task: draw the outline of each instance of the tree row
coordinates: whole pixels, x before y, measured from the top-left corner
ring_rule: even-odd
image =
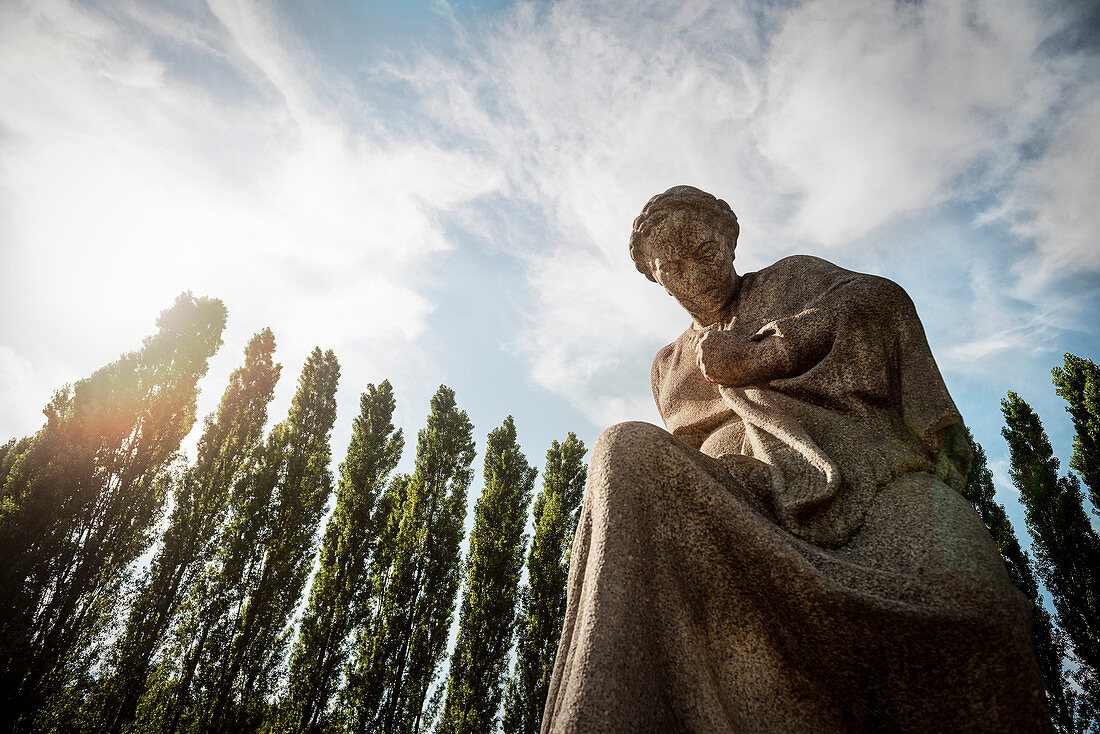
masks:
[[[347,450],[334,479],[331,444],[339,366],[333,353],[315,349],[302,368],[289,414],[264,435],[269,405],[281,371],[270,329],[251,338],[214,414],[206,418],[192,463],[178,449],[196,420],[197,386],[220,343],[227,315],[220,301],[183,294],[157,321],[158,330],[139,348],[52,396],[39,432],[0,448],[0,732],[490,732],[538,732],[564,613],[569,551],[583,494],[585,446],[573,435],[551,445],[533,510],[534,538],[524,536],[537,473],[519,447],[512,417],[489,434],[467,553],[461,556],[475,449],[472,425],[448,387],[439,387],[417,439],[412,473],[395,474],[406,442],[392,421],[396,402],[389,382],[365,386]],[[1024,551],[995,490],[984,450],[967,434],[976,456],[964,492],[988,527],[1013,582],[1032,603],[1034,643],[1055,727],[1062,732],[1096,731],[1100,717],[1100,543],[1092,518],[1100,507],[1100,367],[1069,353],[1052,375],[1076,430],[1069,472],[1064,475],[1037,414],[1013,391],[1001,403],[1010,458],[1009,476],[1023,505],[1032,553]],[[449,661],[447,653],[456,612],[459,626]]]
[[[568,556],[585,484],[585,446],[572,434],[549,448],[541,489],[534,499],[534,536],[524,535],[537,474],[519,447],[512,417],[489,434],[467,553],[461,556],[475,449],[472,424],[445,385],[432,398],[425,427],[418,431],[413,472],[395,475],[406,441],[392,421],[396,402],[388,380],[364,390],[346,453],[334,479],[330,444],[339,366],[333,353],[315,349],[303,367],[288,415],[264,435],[270,401],[281,371],[270,329],[253,336],[214,413],[206,418],[192,463],[178,449],[195,422],[197,386],[220,342],[227,315],[221,301],[183,294],[157,321],[158,330],[140,348],[57,393],[44,411],[48,421],[35,435],[0,446],[0,725],[0,731],[163,732],[486,732],[501,724],[507,732],[538,732],[564,613]],[[453,654],[445,664],[457,604],[458,628]]]
[[[1100,514],[1100,368],[1090,360],[1066,353],[1063,366],[1052,369],[1055,392],[1064,399],[1075,429],[1073,453],[1069,465],[1075,473],[1060,474],[1060,464],[1037,414],[1017,393],[1011,392],[1000,402],[1005,424],[1001,432],[1009,446],[1010,464],[1008,473],[1023,506],[1033,555],[1023,550],[1003,506],[995,501],[993,479],[984,450],[967,433],[976,456],[963,493],[978,511],[999,548],[1011,580],[1032,603],[1033,638],[1054,727],[1065,734],[1100,730],[1100,540],[1092,518]],[[1043,603],[1040,580],[1051,598],[1055,614],[1051,614]],[[1090,511],[1086,511],[1085,487]]]

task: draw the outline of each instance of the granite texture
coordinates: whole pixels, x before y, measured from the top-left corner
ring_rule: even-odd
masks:
[[[1012,586],[996,548],[975,511],[959,494],[970,460],[961,419],[939,373],[912,303],[901,288],[887,279],[847,271],[818,258],[798,255],[741,277],[732,266],[739,225],[726,203],[692,187],[677,187],[651,199],[636,222],[629,247],[638,269],[680,302],[692,317],[692,326],[657,354],[652,367],[653,394],[667,430],[636,421],[608,428],[592,450],[588,488],[571,556],[567,612],[544,716],[543,732],[647,732],[1050,731],[1049,720],[1030,635],[1029,602]]]

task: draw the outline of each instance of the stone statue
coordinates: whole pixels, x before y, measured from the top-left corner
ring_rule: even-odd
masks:
[[[668,431],[637,421],[608,428],[593,448],[587,493],[572,552],[567,613],[544,714],[543,732],[675,732],[1050,731],[1044,693],[1031,641],[1029,603],[1013,586],[980,517],[959,494],[971,459],[963,423],[937,369],[912,302],[901,288],[889,280],[846,270],[815,257],[795,256],[741,277],[732,266],[740,226],[727,203],[695,188],[681,185],[651,199],[635,222],[629,248],[638,269],[674,297],[693,317],[689,328],[657,354],[651,371],[654,397]]]

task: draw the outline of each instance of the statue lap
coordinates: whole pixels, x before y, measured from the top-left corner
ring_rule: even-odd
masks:
[[[708,456],[654,425],[634,422],[608,428],[593,449],[587,494],[573,550],[567,618],[547,705],[544,732],[694,731],[925,731],[947,727],[965,730],[1046,730],[1046,712],[1030,646],[1027,601],[1011,586],[1000,557],[976,513],[955,490],[924,471],[902,475],[880,490],[855,536],[842,547],[826,550],[785,532],[768,510],[761,485],[766,475],[753,459],[724,460]]]

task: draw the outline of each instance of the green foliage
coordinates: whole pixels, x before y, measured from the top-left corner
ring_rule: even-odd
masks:
[[[127,354],[70,387],[59,390],[44,411],[48,422],[31,441],[7,446],[0,464],[4,484],[0,491],[0,663],[0,731],[48,728],[75,705],[72,692],[86,686],[100,636],[115,610],[128,565],[147,550],[171,480],[167,469],[195,419],[197,381],[206,373],[209,357],[219,348],[227,314],[221,302],[184,293],[157,320],[158,333],[144,340],[141,350]]]
[[[1076,475],[1059,477],[1059,465],[1037,415],[1017,394],[1010,392],[1001,403],[1006,425],[1002,433],[1009,445],[1011,458],[1010,477],[1020,493],[1030,534],[1033,539],[1038,571],[1051,595],[1062,627],[1070,641],[1075,658],[1081,667],[1074,676],[1082,688],[1087,706],[1095,713],[1100,696],[1100,541],[1083,507],[1083,493]]]
[[[336,710],[336,720],[345,731],[401,733],[422,731],[433,717],[424,715],[428,692],[444,655],[461,573],[460,553],[468,487],[472,477],[470,466],[475,456],[472,426],[465,412],[457,409],[453,391],[442,385],[433,397],[426,428],[419,430],[414,475],[396,477],[384,494],[378,515],[385,518],[376,548],[370,587],[372,616],[357,636],[355,660],[349,666]]]
[[[12,439],[0,447],[0,508],[2,508],[6,498],[6,491],[16,491],[19,486],[15,483],[9,484],[7,480],[15,464],[19,458],[32,444],[33,438],[25,437],[21,439]]]
[[[379,500],[389,476],[399,461],[404,445],[403,434],[391,424],[396,402],[388,379],[376,387],[370,384],[360,398],[360,415],[356,418],[346,457],[342,465],[335,509],[326,528],[318,569],[311,586],[309,604],[300,626],[298,639],[290,663],[288,695],[280,707],[273,730],[279,732],[308,732],[323,728],[325,715],[347,658],[347,643],[353,629],[368,614],[370,561],[386,508]]]
[[[1066,353],[1064,357],[1064,368],[1055,367],[1052,371],[1057,393],[1065,400],[1075,428],[1074,449],[1069,466],[1080,474],[1089,490],[1094,515],[1100,507],[1100,368],[1090,360]]]
[[[267,418],[267,409],[282,366],[273,362],[274,338],[269,328],[253,336],[245,350],[245,364],[233,372],[216,414],[206,418],[204,431],[199,441],[196,461],[173,486],[173,507],[163,541],[145,582],[134,601],[123,633],[117,639],[108,660],[108,670],[88,708],[95,721],[94,730],[119,732],[133,719],[138,699],[144,689],[152,656],[168,631],[182,600],[182,593],[193,584],[196,573],[209,558],[211,541],[224,518],[230,488],[248,457],[255,450]]]
[[[973,461],[963,492],[964,497],[975,506],[1000,551],[1013,584],[1032,602],[1032,634],[1037,658],[1046,689],[1052,720],[1058,731],[1068,734],[1079,731],[1075,710],[1075,697],[1068,683],[1063,667],[1066,647],[1063,635],[1054,625],[1051,616],[1044,606],[1030,558],[1022,549],[1004,509],[994,498],[995,493],[992,474],[988,467],[986,453],[967,428],[966,437],[973,451]]]
[[[534,504],[535,533],[527,560],[528,584],[522,593],[515,667],[505,693],[504,732],[537,734],[541,727],[542,715],[565,613],[569,552],[579,515],[587,474],[584,458],[586,447],[572,432],[563,443],[553,442],[548,452],[543,478],[543,487]]]
[[[218,558],[196,584],[176,633],[176,644],[138,707],[138,717],[147,727],[158,726],[174,731],[240,731],[258,728],[268,715],[268,699],[274,691],[276,669],[282,660],[289,631],[287,626],[303,589],[311,565],[316,527],[331,491],[329,435],[335,418],[335,392],[340,369],[333,353],[315,349],[304,366],[288,418],[275,427],[255,452],[230,493],[230,518],[220,537]]]
[[[483,472],[485,486],[475,508],[475,517],[466,564],[467,574],[461,609],[456,649],[451,659],[446,699],[438,732],[448,734],[489,732],[495,727],[512,639],[516,614],[516,604],[526,542],[523,532],[536,470],[529,465],[517,442],[513,418],[508,415],[502,426],[489,434]]]

